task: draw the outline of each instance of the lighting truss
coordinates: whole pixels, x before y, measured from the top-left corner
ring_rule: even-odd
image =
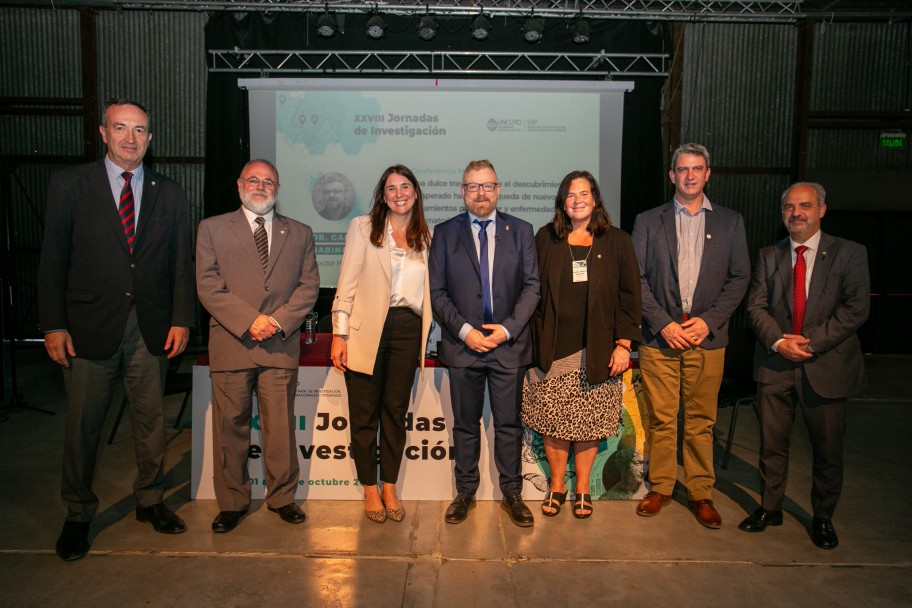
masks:
[[[579,53],[477,52],[417,51],[334,51],[270,50],[243,50],[237,48],[230,50],[209,50],[209,72],[244,73],[266,77],[272,75],[340,75],[419,74],[439,76],[450,75],[482,75],[505,74],[513,76],[589,76],[603,78],[668,75],[669,54]]]
[[[571,3],[558,0],[485,0],[484,11],[489,17],[502,16],[528,17],[532,10],[541,18],[571,18],[583,13],[587,19],[629,19],[652,20],[793,22],[804,17],[801,11],[802,0],[577,0]],[[63,6],[90,6],[122,9],[163,10],[190,10],[207,11],[216,10],[274,12],[323,12],[327,6],[335,13],[368,13],[375,11],[392,14],[408,15],[429,13],[438,16],[470,16],[478,13],[479,5],[477,0],[431,0],[421,3],[416,0],[335,0],[189,0],[38,0],[30,2],[24,4]]]

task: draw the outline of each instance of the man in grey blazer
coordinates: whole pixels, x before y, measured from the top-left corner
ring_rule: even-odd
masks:
[[[213,408],[214,487],[220,510],[212,525],[213,532],[224,533],[234,529],[250,505],[250,484],[247,470],[253,390],[257,393],[262,436],[268,510],[277,512],[283,521],[298,524],[307,518],[293,500],[300,474],[293,425],[295,388],[297,384],[300,350],[299,329],[306,314],[313,308],[320,287],[312,228],[273,212],[279,188],[278,172],[271,162],[256,158],[245,165],[237,182],[241,209],[202,221],[197,236],[197,287],[200,300],[211,315],[209,345]]]
[[[812,488],[812,541],[822,549],[836,549],[839,540],[831,521],[842,488],[846,398],[865,385],[864,359],[856,332],[869,315],[870,289],[866,250],[862,245],[820,232],[820,221],[826,213],[825,190],[820,184],[799,182],[786,189],[781,198],[782,217],[790,237],[762,250],[752,277],[747,307],[757,340],[754,362],[754,378],[757,382],[761,433],[760,471],[762,482],[761,506],[738,526],[746,532],[759,532],[783,522],[782,506],[787,482],[789,442],[795,411],[800,404],[813,449]]]
[[[100,133],[108,149],[104,159],[55,172],[50,181],[38,281],[39,314],[48,355],[63,368],[68,401],[63,453],[62,499],[69,511],[55,551],[66,562],[84,557],[90,549],[88,532],[100,502],[92,487],[102,428],[119,376],[133,413],[135,454],[138,472],[134,484],[137,520],[151,523],[157,533],[178,534],[187,530],[183,521],[162,503],[165,481],[163,465],[165,450],[163,395],[167,362],[183,353],[195,315],[188,206],[183,188],[144,164],[143,160],[152,137],[148,111],[135,101],[114,98],[106,103]]]
[[[494,459],[503,496],[502,507],[517,526],[526,527],[534,525],[532,513],[523,502],[521,468],[522,426],[520,419],[521,390],[524,373],[532,358],[530,333],[528,323],[539,301],[540,283],[536,253],[531,224],[496,210],[500,187],[495,170],[488,160],[470,161],[464,172],[461,191],[467,211],[436,226],[429,254],[430,296],[434,313],[441,326],[440,359],[448,368],[454,421],[455,474],[457,495],[446,511],[445,521],[454,524],[462,523],[475,503],[475,493],[479,483],[480,425],[487,385],[495,433]]]
[[[649,414],[649,492],[636,508],[640,516],[655,516],[672,498],[677,472],[677,432],[679,404],[684,408],[683,459],[688,505],[700,524],[712,529],[721,527],[721,517],[711,501],[715,477],[713,465],[713,428],[716,418],[718,393],[723,374],[725,346],[728,342],[728,322],[744,295],[751,275],[744,224],[740,214],[710,202],[703,192],[711,173],[708,150],[699,144],[685,144],[674,151],[669,176],[676,189],[674,200],[637,216],[632,234],[641,274],[643,317],[643,335],[639,355],[643,392]]]

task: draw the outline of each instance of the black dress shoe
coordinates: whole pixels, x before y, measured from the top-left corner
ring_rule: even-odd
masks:
[[[467,517],[469,510],[475,506],[475,498],[474,494],[462,493],[458,493],[447,509],[445,515],[445,520],[447,523],[456,524],[463,522]]]
[[[235,528],[246,511],[246,509],[241,511],[221,511],[212,523],[212,531],[216,533],[225,533],[229,532]]]
[[[85,522],[76,522],[66,521],[56,544],[56,553],[63,561],[71,561],[81,559],[89,552],[90,546],[88,541],[89,523]]]
[[[838,547],[839,540],[834,528],[830,519],[826,519],[814,517],[812,523],[812,540],[817,547],[828,550],[832,550]]]
[[[278,508],[267,507],[269,511],[277,513],[283,521],[292,524],[298,524],[303,523],[306,519],[306,514],[298,506],[298,505],[293,502]]]
[[[502,508],[508,513],[512,522],[516,525],[522,527],[531,527],[534,523],[534,519],[532,514],[528,507],[524,504],[521,494],[517,493],[510,496],[505,496],[501,503]]]
[[[136,507],[136,519],[141,522],[151,522],[155,531],[164,534],[178,534],[186,532],[187,528],[182,519],[170,510],[163,503],[159,503],[148,507]]]
[[[762,532],[769,526],[781,526],[783,522],[783,514],[781,510],[777,511],[768,511],[762,508],[758,508],[748,517],[741,522],[738,527],[740,530],[748,532]]]

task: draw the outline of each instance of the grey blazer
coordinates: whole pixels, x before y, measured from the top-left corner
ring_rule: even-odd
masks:
[[[753,329],[758,338],[754,360],[754,380],[771,385],[801,365],[815,393],[825,398],[844,398],[864,387],[865,379],[863,355],[856,331],[868,317],[870,305],[870,286],[866,250],[863,245],[822,233],[808,293],[803,332],[816,356],[802,363],[793,363],[770,349],[784,334],[792,332],[791,323],[793,301],[791,252],[788,238],[761,250],[752,279],[748,299],[748,311]]]
[[[251,230],[241,208],[236,211],[203,220],[198,229],[196,252],[197,289],[200,300],[211,315],[209,345],[211,371],[230,371],[264,366],[291,369],[298,368],[300,352],[299,330],[304,318],[316,302],[320,281],[315,255],[313,232],[309,226],[278,214],[274,216],[269,261],[266,273],[262,269]],[[270,315],[279,323],[283,332],[261,343],[254,340],[248,334],[249,327],[260,314]]]
[[[739,213],[713,203],[713,210],[706,213],[704,252],[690,314],[701,318],[708,326],[710,333],[700,346],[707,349],[724,348],[728,343],[728,322],[744,296],[750,280],[750,265],[743,219]],[[643,320],[643,344],[654,348],[668,348],[668,344],[661,336],[660,331],[672,321],[681,323],[683,316],[677,262],[677,240],[674,212],[674,201],[670,202],[637,215],[631,236],[639,264],[642,292]]]

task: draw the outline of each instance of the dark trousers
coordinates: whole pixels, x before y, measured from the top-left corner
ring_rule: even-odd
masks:
[[[843,480],[843,442],[845,431],[845,399],[825,399],[815,393],[808,382],[802,368],[798,367],[777,384],[758,384],[759,417],[761,434],[760,471],[763,486],[761,506],[768,510],[781,510],[786,490],[791,431],[797,406],[801,407],[813,451],[812,482],[812,507],[814,517],[832,519],[841,492]]]
[[[145,346],[134,310],[130,312],[119,347],[109,359],[99,360],[70,358],[70,367],[63,370],[68,402],[64,443],[62,486],[62,498],[68,510],[67,521],[90,522],[96,513],[99,500],[91,489],[103,424],[112,400],[117,378],[122,375],[124,389],[133,417],[134,450],[138,471],[133,486],[137,506],[146,507],[161,502],[165,485],[163,472],[164,442],[164,417],[162,402],[166,370],[166,357],[152,355]]]
[[[525,368],[505,368],[498,363],[493,353],[489,353],[470,366],[449,368],[450,391],[454,418],[453,432],[455,456],[455,475],[457,492],[474,494],[479,484],[479,467],[481,432],[480,424],[483,412],[485,389],[487,385],[495,433],[494,450],[494,461],[498,472],[501,491],[507,496],[522,492],[521,453],[523,428],[520,419],[521,389]]]
[[[407,307],[392,307],[385,320],[372,375],[347,370],[345,378],[348,395],[349,419],[351,438],[351,453],[355,463],[358,480],[362,485],[377,485],[378,429],[379,433],[379,464],[381,481],[393,484],[397,482],[406,439],[405,418],[409,405],[419,356],[422,329],[420,317]]]
[[[293,422],[295,392],[298,376],[298,369],[262,367],[242,370],[211,373],[213,415],[212,424],[214,487],[220,511],[244,511],[250,504],[251,491],[248,467],[253,390],[257,393],[260,422],[264,469],[267,491],[266,504],[276,510],[293,502],[299,479],[299,461]]]

